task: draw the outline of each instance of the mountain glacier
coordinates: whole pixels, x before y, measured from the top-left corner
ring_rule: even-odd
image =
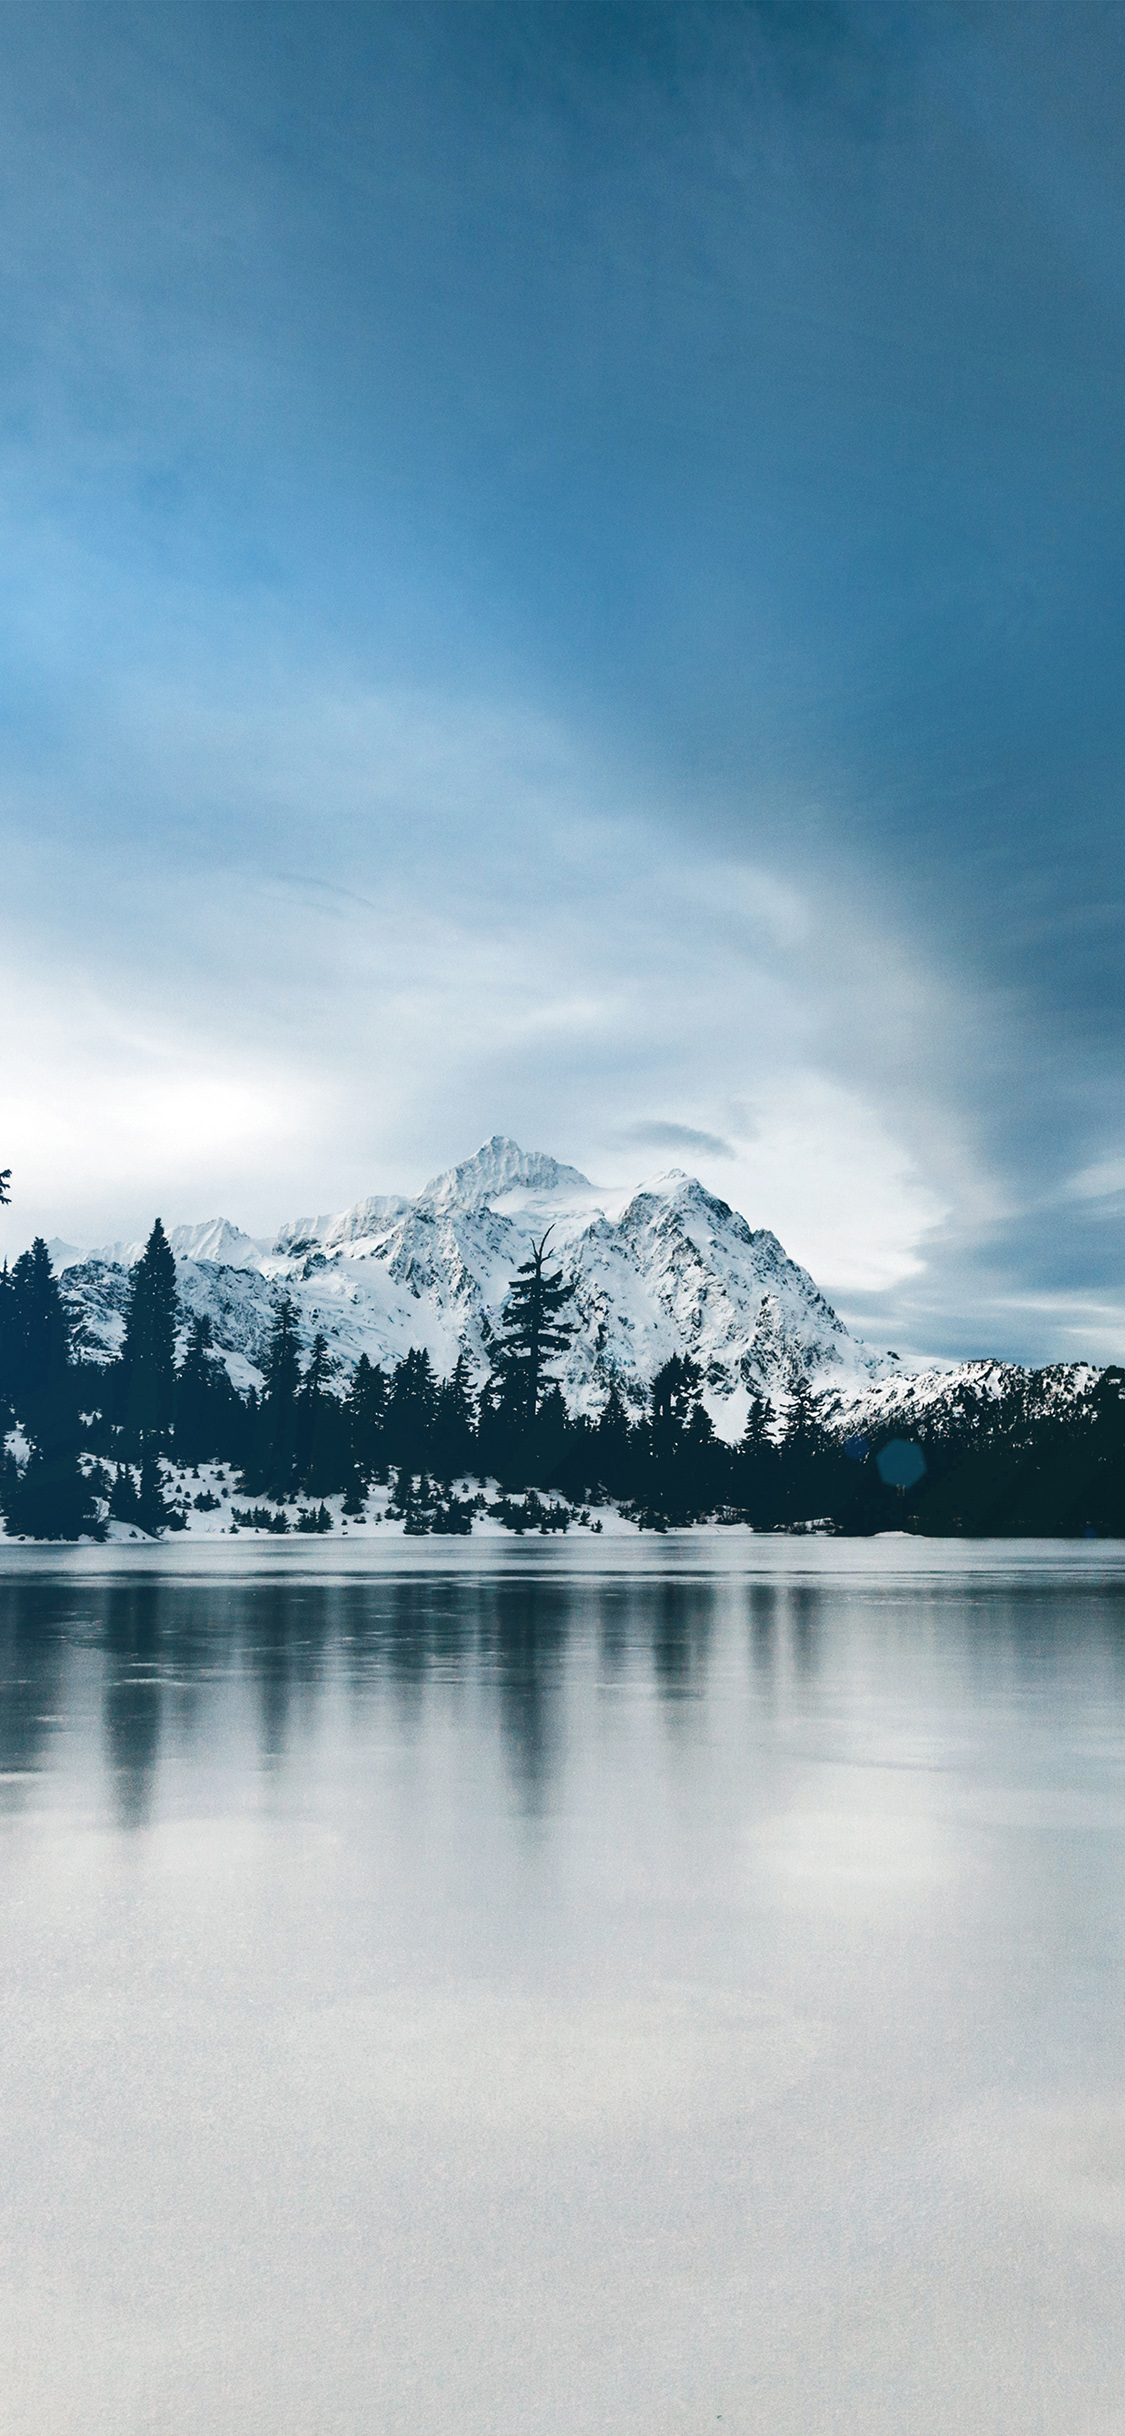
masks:
[[[418,1196],[372,1196],[344,1212],[294,1220],[265,1244],[222,1219],[174,1229],[171,1239],[184,1318],[205,1312],[237,1386],[256,1383],[277,1304],[287,1290],[297,1302],[305,1344],[322,1331],[341,1385],[361,1353],[384,1365],[423,1345],[443,1376],[463,1350],[479,1381],[489,1370],[489,1342],[515,1270],[548,1227],[556,1262],[576,1280],[574,1341],[556,1371],[570,1409],[596,1414],[614,1382],[629,1407],[639,1411],[655,1371],[673,1354],[690,1354],[702,1368],[708,1407],[721,1436],[740,1435],[752,1394],[783,1404],[798,1376],[849,1408],[895,1373],[895,1356],[873,1352],[851,1336],[807,1272],[790,1259],[769,1229],[757,1229],[695,1179],[674,1169],[626,1196],[605,1195],[574,1168],[496,1135],[472,1157],[435,1178]],[[113,1357],[123,1331],[130,1267],[143,1245],[115,1244],[86,1255],[60,1245],[55,1253],[82,1350],[95,1360]]]

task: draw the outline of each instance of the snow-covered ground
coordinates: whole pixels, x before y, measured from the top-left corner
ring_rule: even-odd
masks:
[[[168,1547],[184,1540],[301,1540],[314,1534],[298,1529],[302,1518],[320,1509],[328,1514],[331,1531],[315,1535],[360,1538],[377,1532],[382,1538],[408,1537],[404,1516],[388,1512],[393,1493],[388,1485],[373,1484],[364,1500],[362,1515],[345,1514],[343,1492],[320,1498],[255,1497],[241,1488],[231,1466],[215,1462],[188,1468],[164,1460],[160,1467],[164,1501],[182,1519],[160,1542]],[[531,1492],[541,1507],[565,1516],[571,1531],[638,1537],[637,1526],[611,1506],[575,1508],[549,1490]],[[152,1541],[153,1536],[132,1523],[106,1518],[101,1500],[108,1544]],[[456,1496],[496,1504],[503,1494],[497,1483],[481,1484],[476,1478],[455,1483]],[[472,1533],[475,1537],[506,1539],[513,1537],[510,1529],[481,1509],[473,1514]],[[257,1508],[287,1519],[287,1532],[237,1520]],[[8,1442],[15,1452],[14,1433]],[[515,1496],[518,1507],[524,1493]]]

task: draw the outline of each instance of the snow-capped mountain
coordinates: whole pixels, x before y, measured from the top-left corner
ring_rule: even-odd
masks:
[[[287,1289],[299,1305],[306,1342],[318,1328],[327,1337],[341,1380],[361,1353],[386,1364],[423,1345],[442,1376],[464,1350],[479,1378],[489,1369],[489,1342],[515,1270],[547,1228],[558,1264],[576,1279],[577,1334],[556,1372],[571,1409],[597,1411],[614,1381],[629,1404],[638,1407],[657,1368],[674,1353],[691,1354],[704,1371],[706,1401],[723,1436],[739,1434],[752,1392],[783,1401],[799,1375],[849,1407],[894,1367],[893,1357],[875,1354],[851,1336],[804,1269],[791,1261],[769,1229],[756,1229],[695,1179],[675,1169],[627,1196],[605,1195],[573,1168],[497,1135],[470,1159],[438,1176],[418,1197],[375,1196],[342,1213],[292,1221],[268,1247],[221,1219],[175,1230],[171,1237],[184,1313],[207,1313],[237,1385],[257,1377],[278,1300]],[[113,1245],[82,1259],[61,1246],[64,1289],[88,1352],[103,1359],[115,1353],[123,1330],[129,1267],[143,1246]]]

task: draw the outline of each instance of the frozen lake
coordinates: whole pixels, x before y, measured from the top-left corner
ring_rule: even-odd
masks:
[[[1104,2436],[1125,2431],[1125,1547],[765,1540],[715,1532],[656,1540],[268,1545],[0,1551],[2,2034],[0,2423],[9,2436],[653,2436],[717,2428],[759,2436]]]

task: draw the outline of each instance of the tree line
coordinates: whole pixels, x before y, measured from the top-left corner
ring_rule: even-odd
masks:
[[[752,1396],[741,1440],[731,1446],[715,1437],[698,1363],[676,1354],[660,1368],[640,1410],[612,1383],[597,1416],[570,1413],[553,1370],[574,1335],[574,1282],[548,1265],[546,1235],[517,1271],[490,1346],[490,1372],[478,1388],[464,1354],[440,1380],[424,1347],[385,1367],[362,1355],[345,1382],[337,1380],[323,1333],[302,1349],[297,1305],[285,1290],[278,1297],[258,1390],[239,1393],[214,1345],[207,1316],[192,1316],[181,1340],[174,1257],[159,1219],[131,1276],[121,1349],[108,1364],[82,1359],[43,1240],[0,1273],[0,1444],[15,1431],[27,1442],[0,1463],[0,1502],[10,1534],[42,1539],[98,1534],[100,1509],[156,1533],[182,1519],[168,1497],[167,1466],[227,1465],[259,1525],[296,1498],[310,1501],[302,1527],[329,1528],[326,1497],[342,1495],[344,1513],[359,1516],[372,1483],[389,1484],[392,1508],[415,1530],[465,1530],[472,1520],[471,1482],[498,1484],[500,1518],[548,1527],[559,1498],[587,1508],[610,1500],[655,1531],[707,1518],[781,1530],[815,1524],[858,1535],[896,1527],[944,1534],[1125,1533],[1125,1374],[1109,1369],[1068,1410],[1060,1410],[1039,1373],[999,1400],[964,1388],[913,1429],[909,1485],[896,1485],[892,1423],[869,1440],[843,1438],[804,1379],[793,1381],[782,1423],[762,1396]]]

